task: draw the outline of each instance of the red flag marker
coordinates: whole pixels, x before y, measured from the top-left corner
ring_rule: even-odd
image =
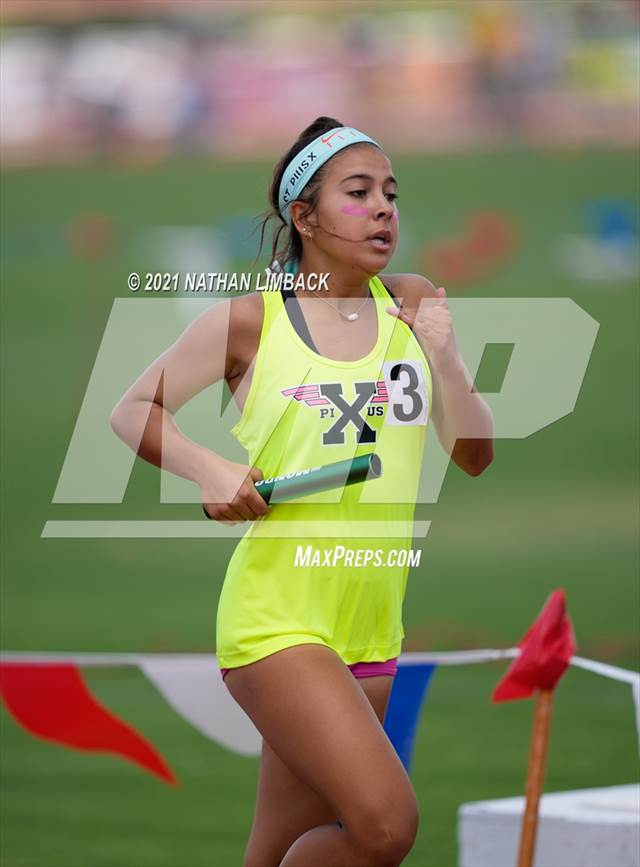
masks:
[[[539,616],[517,645],[521,650],[520,654],[512,663],[493,693],[493,702],[530,697],[537,690],[552,690],[568,666],[576,647],[572,625],[566,610],[565,596],[563,590],[556,590],[551,594]]]
[[[554,689],[568,666],[576,647],[572,624],[566,610],[564,590],[556,590],[549,597],[541,613],[519,643],[520,654],[513,662],[493,692],[493,701],[497,702],[530,697],[537,689],[538,693],[533,729],[525,794],[526,799],[521,831],[518,867],[532,867],[534,855],[538,820],[539,802],[543,786]]]
[[[157,750],[130,725],[119,718],[97,701],[88,689],[79,670],[72,664],[5,663],[0,665],[0,692],[9,711],[20,725],[35,736],[80,750],[111,752],[135,763],[172,785],[178,785],[178,780]]]

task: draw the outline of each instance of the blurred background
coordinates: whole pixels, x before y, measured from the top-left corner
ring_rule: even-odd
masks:
[[[6,164],[76,163],[102,153],[135,153],[158,158],[187,152],[244,159],[278,151],[308,123],[310,104],[332,106],[332,115],[354,119],[360,126],[383,132],[388,148],[396,153],[472,148],[513,142],[542,145],[633,144],[637,138],[637,116],[634,109],[638,93],[637,2],[557,2],[347,3],[174,2],[170,0],[120,3],[5,0],[3,7],[3,148]]]
[[[160,504],[158,470],[138,459],[123,504],[52,504],[53,494],[114,299],[126,296],[129,271],[257,271],[256,216],[265,210],[273,165],[318,115],[331,115],[383,142],[399,181],[400,245],[388,272],[418,272],[460,297],[570,297],[601,325],[574,412],[524,440],[497,440],[493,465],[475,479],[450,466],[438,504],[419,504],[415,517],[433,521],[419,568],[410,573],[404,612],[405,651],[511,646],[520,638],[554,587],[565,587],[581,655],[629,667],[638,667],[638,368],[640,3],[635,0],[528,2],[233,2],[66,0],[3,0],[0,12],[2,303],[2,528],[1,641],[3,650],[215,652],[215,608],[234,540],[42,539],[45,520],[197,519],[193,504]],[[28,737],[2,709],[2,779],[0,857],[5,867],[239,867],[253,814],[259,760],[231,753],[184,724],[136,670],[87,670],[87,681],[108,706],[142,730],[160,747],[184,784],[176,791],[107,756],[77,753]],[[438,670],[418,730],[412,777],[422,808],[422,826],[407,867],[456,864],[456,811],[460,802],[522,793],[530,732],[532,703],[490,704],[503,664]],[[639,768],[632,707],[627,687],[572,669],[557,690],[546,791],[635,782]],[[484,393],[498,392],[508,358],[498,352],[485,356],[475,384]],[[268,265],[269,238],[258,265]]]

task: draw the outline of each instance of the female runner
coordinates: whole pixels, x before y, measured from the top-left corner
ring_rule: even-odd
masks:
[[[442,446],[465,472],[476,476],[492,461],[493,422],[488,407],[474,389],[457,347],[445,293],[420,275],[378,275],[388,265],[398,240],[397,186],[388,157],[374,140],[332,118],[320,117],[304,131],[275,168],[269,196],[273,216],[281,223],[273,242],[271,271],[303,276],[306,289],[254,292],[211,307],[139,377],[112,412],[112,429],[146,460],[198,483],[206,516],[223,523],[252,522],[229,561],[217,613],[217,656],[227,688],[263,736],[256,809],[242,867],[390,867],[401,863],[413,845],[418,826],[418,805],[412,784],[382,725],[404,635],[401,612],[409,567],[401,554],[411,545],[416,494],[427,424],[432,420]],[[224,376],[242,413],[232,432],[249,453],[249,466],[231,462],[182,435],[171,416],[196,393]],[[254,484],[260,479],[374,452],[382,461],[382,477],[267,507]],[[312,290],[312,275],[326,275],[326,289]],[[475,437],[459,439],[455,431],[472,429]],[[276,254],[282,230],[287,242]]]

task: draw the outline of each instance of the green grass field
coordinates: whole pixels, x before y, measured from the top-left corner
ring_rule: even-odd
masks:
[[[524,440],[497,440],[493,465],[476,479],[451,466],[438,504],[418,506],[416,517],[433,521],[419,569],[410,574],[404,612],[405,651],[507,646],[517,641],[554,587],[565,587],[581,655],[630,667],[638,665],[638,455],[638,289],[634,282],[580,284],[559,272],[554,254],[562,235],[585,233],[584,208],[598,198],[638,201],[638,157],[633,151],[525,152],[394,159],[405,241],[388,272],[421,271],[420,242],[460,231],[465,215],[477,209],[495,209],[513,216],[522,240],[515,256],[487,280],[449,295],[480,297],[571,297],[601,325],[574,412]],[[123,505],[52,505],[51,500],[114,297],[127,297],[126,276],[132,270],[161,270],[135,244],[136,233],[151,226],[213,224],[232,215],[260,213],[271,165],[210,163],[196,160],[146,167],[108,165],[6,172],[2,180],[2,393],[3,433],[1,641],[3,650],[215,652],[216,603],[235,540],[60,540],[39,538],[46,519],[199,518],[193,505],[159,504],[158,470],[138,460]],[[73,752],[30,737],[2,710],[1,863],[10,867],[239,867],[251,822],[259,759],[238,756],[199,735],[171,709],[137,670],[87,670],[88,683],[107,705],[142,730],[167,758],[183,784],[174,790],[116,758]],[[523,788],[533,706],[530,701],[491,705],[490,694],[505,664],[440,669],[433,679],[418,733],[412,771],[423,822],[407,867],[453,867],[456,863],[456,809],[463,801],[519,794]],[[554,712],[546,787],[547,791],[633,782],[638,779],[637,744],[629,687],[572,669],[559,686]],[[117,230],[113,249],[98,261],[84,261],[69,254],[64,229],[77,214],[100,211],[112,218]],[[250,270],[251,256],[231,263],[240,270]]]

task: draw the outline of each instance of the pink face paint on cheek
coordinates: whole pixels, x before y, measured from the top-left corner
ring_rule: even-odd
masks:
[[[349,205],[341,208],[341,213],[354,216],[368,216],[368,209],[362,206],[353,205]]]
[[[393,211],[391,216],[391,220],[393,221],[397,221],[398,220],[398,216],[397,211]]]

